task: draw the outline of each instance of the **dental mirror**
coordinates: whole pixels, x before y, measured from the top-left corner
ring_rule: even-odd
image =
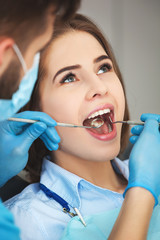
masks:
[[[100,128],[104,123],[104,121],[102,119],[98,118],[94,119],[93,120],[91,123],[91,126],[87,126],[79,125],[64,123],[57,122],[57,126],[66,127],[72,127],[87,128]],[[14,121],[28,123],[34,123],[38,121],[38,120],[27,119],[19,118],[9,118],[8,120],[10,121]]]

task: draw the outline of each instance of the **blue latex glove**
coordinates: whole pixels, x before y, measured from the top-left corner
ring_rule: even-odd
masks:
[[[131,129],[131,133],[134,135],[130,137],[130,142],[133,144],[136,142],[144,127],[145,126],[140,125],[136,125]],[[160,115],[156,114],[152,114],[148,113],[146,114],[142,114],[140,119],[144,122],[145,121],[148,119],[154,119],[158,121],[159,123],[160,121]]]
[[[33,124],[29,124],[11,121],[4,121],[0,122],[0,187],[4,184],[11,178],[16,175],[26,166],[28,159],[28,152],[30,147],[35,140],[39,137],[42,139],[46,147],[50,150],[58,150],[58,143],[60,142],[60,138],[57,133],[55,127],[57,124],[51,117],[44,113],[40,112],[33,112],[27,111],[15,115],[14,117],[29,119],[39,120],[40,121]]]
[[[14,222],[12,214],[5,208],[1,202],[0,200],[0,239],[5,240],[20,240],[20,232],[18,228],[14,225]]]
[[[132,187],[136,187],[137,186],[142,187],[150,191],[154,197],[155,199],[155,205],[157,205],[158,201],[158,197],[160,194],[160,135],[159,126],[160,116],[158,115],[154,116],[154,117],[148,114],[143,114],[141,118],[144,121],[146,121],[143,130],[137,140],[131,152],[129,160],[129,172],[130,170],[128,185],[124,193],[124,197],[125,195],[127,190]]]

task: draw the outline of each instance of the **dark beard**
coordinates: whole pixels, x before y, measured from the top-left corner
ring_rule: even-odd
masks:
[[[20,81],[20,72],[22,67],[21,66],[19,62],[17,61],[12,60],[11,62],[5,71],[0,77],[0,99],[11,99],[14,92],[16,92],[18,89]]]

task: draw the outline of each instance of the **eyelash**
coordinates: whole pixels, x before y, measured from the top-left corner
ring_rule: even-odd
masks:
[[[64,82],[71,77],[77,78],[76,77],[76,75],[71,72],[69,73],[65,76],[64,77],[60,82],[61,84],[65,83],[69,83],[69,80],[68,82]],[[99,71],[103,68],[106,67],[107,69],[106,73],[107,72],[108,72],[112,69],[112,65],[108,63],[104,63],[106,64],[101,65],[98,71]],[[70,82],[74,82],[76,81],[72,81]]]
[[[106,64],[101,65],[98,71],[99,71],[103,68],[106,67],[107,69],[106,73],[107,72],[108,72],[112,69],[112,65],[108,63],[104,63]],[[105,73],[105,72],[104,71],[104,73]],[[97,74],[98,74],[98,73],[97,72]]]
[[[69,73],[59,82],[63,84],[64,83],[70,83],[68,82],[64,82],[71,77],[72,77],[76,78],[75,74],[74,74],[71,72]]]

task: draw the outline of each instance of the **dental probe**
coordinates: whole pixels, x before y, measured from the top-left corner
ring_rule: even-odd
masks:
[[[118,123],[122,123],[130,125],[144,125],[145,123],[146,122],[136,121],[132,121],[129,120],[125,121],[116,121],[111,123],[113,124]],[[160,126],[160,123],[159,124]]]
[[[83,128],[89,128],[87,129],[92,128],[99,128],[104,124],[102,123],[96,126],[90,126],[76,125],[67,123],[63,123],[57,122],[57,126],[66,127],[74,127],[72,128],[76,127]],[[7,120],[12,121],[14,121],[28,123],[34,123],[39,121],[37,120],[26,119],[20,118],[10,118]]]

